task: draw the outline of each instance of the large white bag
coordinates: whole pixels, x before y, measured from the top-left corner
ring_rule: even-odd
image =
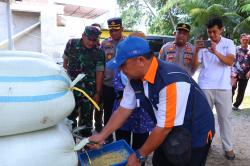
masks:
[[[8,135],[26,132],[33,131],[49,127],[57,124],[70,114],[74,108],[75,104],[73,93],[69,89],[71,85],[71,80],[67,75],[63,68],[54,63],[54,62],[39,58],[25,57],[1,57],[0,55],[0,136]]]
[[[0,137],[0,165],[3,166],[77,166],[78,161],[77,155],[73,150],[75,144],[72,135],[64,124],[60,124],[56,126],[51,128],[38,131],[23,134],[10,136]]]
[[[52,61],[54,61],[52,57],[46,55],[38,52],[18,51],[13,51],[3,50],[5,51],[0,51],[0,57],[8,57],[12,58],[21,57],[25,57],[38,58],[47,60]]]

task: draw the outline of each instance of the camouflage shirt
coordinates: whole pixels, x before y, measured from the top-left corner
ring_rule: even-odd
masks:
[[[121,41],[126,37],[123,37],[118,41],[113,40],[111,37],[110,38],[106,38],[101,44],[101,48],[105,53],[105,61],[107,62],[113,58],[114,56],[116,51],[116,47],[120,41]],[[114,71],[107,68],[105,70],[104,76],[104,80],[103,84],[110,87],[113,87],[113,83]]]
[[[164,60],[168,62],[175,63],[177,64],[185,70],[191,75],[193,75],[195,71],[194,71],[193,67],[194,57],[194,53],[195,49],[193,45],[187,42],[185,46],[181,48],[177,46],[174,42],[169,42],[162,46],[162,47],[159,54],[160,58],[160,59]]]
[[[78,82],[76,86],[85,90],[89,95],[93,96],[95,92],[96,84],[96,71],[104,71],[105,61],[104,57],[104,53],[100,48],[96,47],[95,47],[91,49],[85,48],[82,44],[82,40],[80,39],[73,39],[69,40],[64,51],[63,59],[68,59],[68,69],[67,71],[71,79],[74,80],[77,76],[78,74],[83,73],[87,75],[82,79],[82,80]]]

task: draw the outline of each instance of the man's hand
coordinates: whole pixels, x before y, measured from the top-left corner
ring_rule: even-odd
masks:
[[[246,78],[249,79],[250,77],[250,71],[248,71],[246,75]]]
[[[99,94],[95,94],[93,97],[94,101],[98,104],[100,103],[100,95]]]
[[[105,140],[104,136],[101,134],[94,134],[96,135],[91,135],[93,136],[89,137],[89,141],[91,142],[95,142],[92,144],[93,143],[86,145],[91,149],[98,149],[104,144]]]
[[[195,52],[198,53],[200,49],[204,48],[204,41],[202,40],[196,40],[195,43]]]
[[[141,165],[138,158],[136,156],[134,152],[133,154],[129,156],[128,161],[126,166],[141,166]]]
[[[208,48],[208,49],[211,53],[216,54],[217,50],[216,49],[216,43],[212,41],[211,42],[211,47]]]
[[[237,85],[237,77],[235,77],[231,76],[231,81],[232,87],[236,87]]]

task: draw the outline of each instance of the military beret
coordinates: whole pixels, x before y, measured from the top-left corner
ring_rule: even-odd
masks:
[[[93,26],[86,26],[83,34],[84,35],[89,38],[96,39],[98,38],[101,33],[101,32],[97,27]]]
[[[185,30],[189,32],[190,32],[191,26],[189,24],[183,23],[178,23],[176,27],[176,30]]]
[[[117,29],[117,30],[121,29],[122,25],[122,19],[120,18],[112,18],[107,21],[109,29]]]

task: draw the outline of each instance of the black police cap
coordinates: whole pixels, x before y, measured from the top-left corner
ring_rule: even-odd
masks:
[[[183,23],[178,23],[176,27],[176,30],[185,30],[189,32],[190,32],[191,26],[189,24]]]
[[[122,26],[122,19],[118,17],[116,18],[112,18],[107,21],[109,29],[120,29]]]

